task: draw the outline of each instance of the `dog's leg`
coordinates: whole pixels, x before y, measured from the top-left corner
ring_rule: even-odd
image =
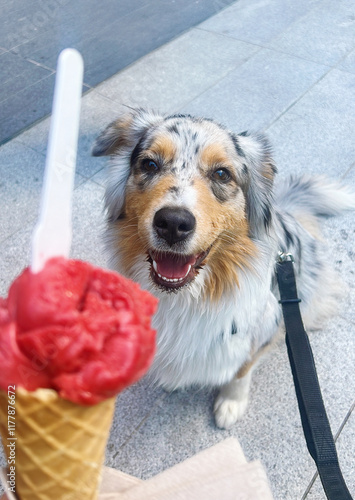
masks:
[[[258,351],[254,354],[250,360],[243,365],[232,380],[227,384],[222,387],[216,399],[214,406],[215,420],[218,427],[225,429],[229,429],[238,420],[242,418],[246,410],[248,404],[250,384],[253,371],[260,357],[266,353],[277,339],[277,334],[273,339],[260,347]]]
[[[216,425],[220,428],[228,429],[233,426],[234,423],[243,416],[248,405],[249,391],[252,373],[252,367],[245,373],[245,369],[240,377],[239,373],[233,378],[231,382],[222,387],[215,401],[214,409]]]

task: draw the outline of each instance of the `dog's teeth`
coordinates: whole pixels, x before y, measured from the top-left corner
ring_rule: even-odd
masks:
[[[171,279],[161,275],[158,271],[158,266],[156,262],[156,261],[153,260],[152,265],[154,270],[158,276],[158,277],[167,282],[177,283],[178,282],[182,282],[187,276],[190,272],[191,268],[191,265],[188,266],[188,269],[184,277],[180,278],[171,278]]]
[[[166,277],[159,274],[157,275],[162,279],[167,282],[177,282],[182,280],[183,279],[171,278],[171,279]]]

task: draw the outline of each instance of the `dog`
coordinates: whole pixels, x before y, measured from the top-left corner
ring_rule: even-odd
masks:
[[[158,331],[157,352],[151,371],[152,379],[170,391],[193,385],[220,388],[214,407],[216,425],[221,428],[230,428],[244,413],[247,406],[251,375],[257,361],[268,349],[282,329],[282,317],[275,277],[275,268],[278,252],[289,252],[294,256],[297,281],[304,323],[308,329],[318,328],[324,318],[333,311],[340,287],[324,252],[319,230],[320,217],[335,215],[355,206],[355,197],[348,188],[323,178],[306,176],[274,182],[277,171],[267,139],[263,135],[246,132],[236,134],[210,119],[196,118],[189,115],[164,115],[144,109],[133,109],[109,125],[96,139],[92,152],[94,156],[110,156],[105,201],[107,220],[105,241],[109,256],[109,266],[135,281],[160,299],[153,325]]]

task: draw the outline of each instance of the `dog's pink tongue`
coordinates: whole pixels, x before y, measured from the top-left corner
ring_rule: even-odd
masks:
[[[178,257],[172,256],[159,256],[154,259],[156,264],[156,269],[157,273],[166,278],[171,279],[179,279],[183,278],[187,275],[189,271],[191,266],[196,262],[196,257],[192,256],[185,258]]]

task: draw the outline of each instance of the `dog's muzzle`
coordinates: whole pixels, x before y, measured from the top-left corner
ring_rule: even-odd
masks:
[[[193,214],[189,211],[183,208],[165,207],[156,212],[153,222],[153,227],[158,237],[163,239],[171,247],[175,244],[186,240],[194,232],[196,224],[196,220]]]
[[[196,220],[193,214],[185,208],[175,207],[164,207],[156,212],[153,221],[153,229],[159,242],[159,248],[151,248],[148,252],[148,260],[151,265],[150,276],[154,283],[165,290],[177,290],[193,281],[201,268],[204,260],[207,256],[210,249],[195,254],[185,253],[184,244],[194,234],[196,226]]]

